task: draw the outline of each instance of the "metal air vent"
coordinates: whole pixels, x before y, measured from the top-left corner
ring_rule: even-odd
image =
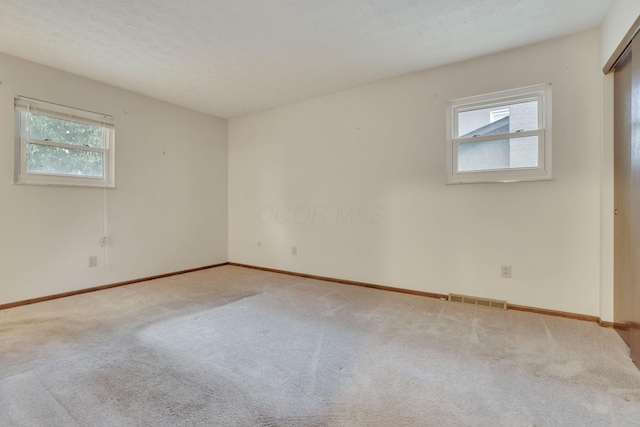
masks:
[[[448,300],[452,302],[458,302],[472,305],[481,306],[500,309],[507,310],[508,306],[507,301],[489,299],[485,298],[469,296],[454,294],[449,294]]]

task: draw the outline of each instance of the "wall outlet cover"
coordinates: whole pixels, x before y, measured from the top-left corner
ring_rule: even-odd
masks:
[[[504,278],[511,278],[511,266],[509,265],[502,265],[501,270],[501,277]]]

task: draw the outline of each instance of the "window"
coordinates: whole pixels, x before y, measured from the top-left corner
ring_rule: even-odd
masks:
[[[71,185],[109,187],[114,187],[114,148],[115,130],[113,117],[22,97],[17,97],[15,101],[16,143],[15,183],[55,185]]]
[[[501,182],[544,180],[551,180],[551,84],[534,86],[451,101],[447,108],[447,157],[448,183]]]

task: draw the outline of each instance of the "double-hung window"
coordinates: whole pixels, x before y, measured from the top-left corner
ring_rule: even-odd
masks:
[[[114,152],[115,132],[114,119],[110,116],[22,97],[17,97],[15,101],[16,138],[15,183],[54,185],[70,185],[108,187],[114,187]]]
[[[551,180],[551,84],[545,84],[450,101],[447,108],[447,161],[448,183],[501,182]]]

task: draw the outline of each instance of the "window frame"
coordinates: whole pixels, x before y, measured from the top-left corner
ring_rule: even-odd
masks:
[[[552,111],[552,96],[550,83],[536,85],[452,100],[447,105],[446,137],[447,141],[447,184],[511,182],[552,180],[552,142],[551,133]],[[458,146],[463,143],[527,137],[538,136],[538,167],[495,169],[476,171],[458,171]],[[499,134],[461,138],[458,134],[458,117],[461,112],[506,106],[534,100],[538,100],[538,126],[536,130],[514,132]]]
[[[52,185],[109,188],[115,188],[115,122],[111,116],[29,98],[18,95],[14,101],[15,127],[15,151],[14,184]],[[97,177],[82,175],[59,174],[42,172],[28,172],[27,167],[27,144],[33,144],[84,151],[98,152],[103,154],[103,176]],[[23,136],[25,128],[24,113],[33,113],[52,118],[81,123],[102,128],[103,148],[71,144],[59,141],[40,140]]]

